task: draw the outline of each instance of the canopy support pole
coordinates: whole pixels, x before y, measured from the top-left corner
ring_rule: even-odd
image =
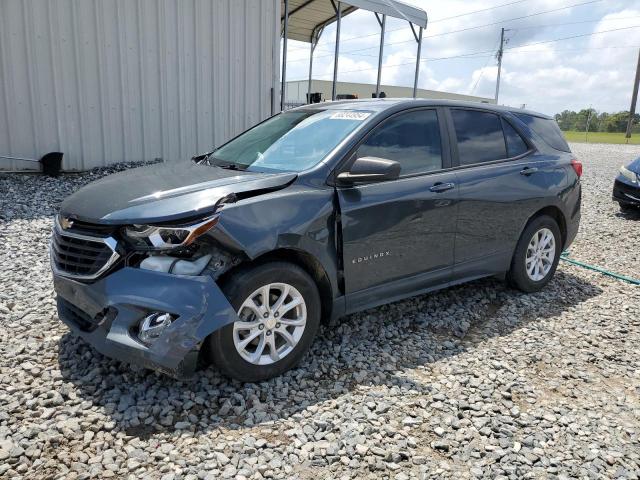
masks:
[[[307,98],[307,102],[305,103],[309,104],[312,103],[311,100],[312,81],[313,61],[313,57],[316,44],[313,41],[310,45],[310,57],[309,68],[308,81]]]
[[[380,91],[381,77],[382,62],[383,58],[384,44],[386,24],[386,14],[382,14],[382,18],[381,20],[377,12],[375,14],[381,29],[380,43],[379,50],[378,67],[375,97],[379,98]]]
[[[281,111],[284,111],[285,104],[286,86],[286,75],[287,53],[288,30],[289,14],[289,0],[284,0],[284,5],[285,9],[284,16],[283,41],[283,54],[282,63],[281,86],[281,100],[280,105]]]
[[[417,48],[416,64],[414,81],[413,92],[413,98],[417,98],[417,89],[421,59],[421,52],[423,32],[423,28],[421,27],[419,28],[419,32],[417,35],[414,26],[410,23],[411,28],[418,45]]]
[[[310,49],[309,75],[308,80],[307,104],[312,104],[310,96],[312,92],[312,83],[313,61],[313,56],[324,28],[323,27],[318,30],[314,30],[311,36]]]
[[[341,18],[341,3],[339,0],[337,3],[337,7],[335,1],[331,0],[335,10],[336,10],[336,34],[334,66],[333,78],[332,91],[332,101],[336,101],[337,86],[338,60],[339,58],[339,42],[340,38]]]

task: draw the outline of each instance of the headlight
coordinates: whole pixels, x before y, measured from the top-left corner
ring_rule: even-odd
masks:
[[[620,173],[626,178],[633,183],[637,183],[639,182],[637,174],[633,172],[628,169],[623,165],[620,169]]]
[[[215,216],[190,225],[172,226],[134,225],[125,227],[122,231],[126,239],[136,247],[144,249],[159,250],[170,249],[188,246],[197,238],[215,226],[218,222],[219,217]]]

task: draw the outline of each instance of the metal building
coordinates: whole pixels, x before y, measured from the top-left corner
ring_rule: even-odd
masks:
[[[0,169],[22,170],[35,168],[33,163],[10,159],[16,157],[37,159],[47,152],[64,151],[63,170],[84,170],[117,162],[162,159],[169,162],[207,151],[284,107],[285,100],[287,39],[309,42],[311,51],[308,88],[311,83],[313,51],[325,27],[336,22],[333,98],[336,94],[341,18],[361,8],[375,14],[381,27],[378,72],[379,83],[387,16],[404,19],[416,38],[416,64],[413,93],[416,97],[423,32],[427,25],[427,14],[422,10],[395,0],[0,0]],[[282,75],[279,70],[281,37],[283,41]]]
[[[206,151],[270,115],[278,101],[280,30],[280,0],[0,0],[0,156],[38,158],[48,151],[63,151],[65,170],[83,170],[120,161],[135,161],[159,158],[170,161]],[[0,169],[33,169],[33,163],[0,160]]]
[[[310,86],[308,80],[300,80],[287,82],[286,106],[295,106],[307,103],[307,93],[310,87],[312,93],[320,93],[323,101],[331,99],[333,82],[329,80],[323,80],[313,79]],[[418,88],[416,92],[416,98],[435,99],[445,99],[465,101],[471,101],[496,104],[495,99],[491,98]],[[376,92],[376,84],[337,81],[336,91],[339,99],[341,95],[354,95],[361,99],[371,98]],[[379,85],[379,94],[383,93],[388,98],[401,98],[414,96],[413,87],[390,85]]]

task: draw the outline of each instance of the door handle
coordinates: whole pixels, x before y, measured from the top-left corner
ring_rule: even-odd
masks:
[[[539,169],[536,167],[526,167],[520,171],[520,174],[523,175],[528,176],[538,172]]]
[[[431,192],[440,193],[454,188],[456,184],[452,183],[445,183],[440,182],[436,183],[431,187],[429,189]]]

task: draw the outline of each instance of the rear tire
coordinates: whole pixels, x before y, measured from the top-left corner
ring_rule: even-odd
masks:
[[[562,249],[562,238],[557,222],[551,217],[544,214],[531,220],[522,233],[515,250],[507,277],[509,284],[518,289],[528,293],[539,291],[549,282],[555,273]]]
[[[321,302],[316,283],[301,267],[285,262],[270,262],[250,268],[242,269],[232,274],[223,284],[222,289],[241,320],[226,326],[210,335],[207,351],[213,363],[227,376],[243,382],[257,382],[277,376],[294,367],[301,359],[310,347],[316,334],[321,319]]]

